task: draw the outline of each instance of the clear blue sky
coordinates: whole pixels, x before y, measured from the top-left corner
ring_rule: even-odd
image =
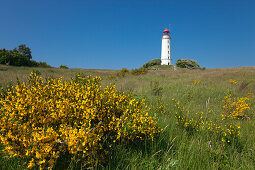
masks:
[[[0,17],[0,48],[12,49],[16,47],[20,44],[25,44],[31,48],[33,59],[40,61],[45,61],[49,64],[58,67],[60,64],[67,65],[72,68],[87,68],[120,69],[125,67],[129,69],[137,68],[151,59],[156,58],[160,58],[161,48],[161,38],[163,30],[170,25],[170,32],[172,39],[172,52],[173,64],[177,59],[184,58],[189,58],[197,60],[202,67],[213,68],[248,66],[255,66],[255,0],[96,0],[0,0],[1,4]]]

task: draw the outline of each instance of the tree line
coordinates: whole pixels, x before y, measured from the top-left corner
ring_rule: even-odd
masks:
[[[15,66],[21,66],[38,67],[52,67],[45,62],[38,62],[34,60],[32,60],[32,54],[31,49],[24,44],[22,44],[17,47],[19,48],[15,48],[12,50],[8,50],[4,48],[2,49],[0,49],[0,64],[10,65]]]

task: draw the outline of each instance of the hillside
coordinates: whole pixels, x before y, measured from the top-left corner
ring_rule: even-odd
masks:
[[[170,70],[149,70],[148,73],[136,76],[131,74],[127,74],[123,77],[116,76],[118,70],[82,69],[31,68],[21,67],[0,66],[0,83],[4,88],[11,80],[15,81],[17,78],[21,81],[25,81],[31,72],[37,72],[43,77],[57,77],[62,76],[64,80],[69,80],[77,74],[84,75],[100,76],[102,79],[102,86],[115,84],[117,89],[131,95],[135,98],[139,99],[146,98],[146,103],[150,109],[150,115],[156,118],[159,125],[163,130],[154,141],[147,140],[126,146],[115,144],[106,163],[97,165],[96,168],[115,169],[167,169],[171,168],[182,169],[255,169],[255,136],[254,132],[255,126],[255,120],[254,116],[255,110],[255,67],[245,67],[199,70],[176,69],[176,71]],[[0,166],[7,168],[12,164],[14,169],[22,169],[19,165],[21,160],[7,158],[0,158]],[[237,117],[230,113],[236,110]],[[244,108],[244,104],[248,104],[250,108]],[[76,168],[77,164],[73,163],[71,167]],[[179,101],[179,106],[175,106]],[[183,111],[179,110],[183,107]]]

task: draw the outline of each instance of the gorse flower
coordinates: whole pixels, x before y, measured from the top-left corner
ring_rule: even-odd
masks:
[[[200,82],[200,80],[194,80],[193,83],[194,86],[198,85]]]
[[[229,95],[226,95],[223,102],[224,102],[224,107],[223,105],[224,110],[223,119],[226,118],[232,118],[237,119],[242,118],[249,118],[248,113],[247,115],[247,110],[251,109],[250,108],[250,104],[249,101],[252,96],[253,95],[248,94],[248,96],[244,97],[231,97],[230,93]]]
[[[184,108],[180,106],[180,103],[174,99],[172,99],[175,103],[176,112],[175,116],[177,120],[176,124],[183,128],[188,132],[203,131],[207,131],[210,135],[215,135],[220,139],[224,146],[227,144],[231,144],[233,140],[238,140],[238,138],[240,134],[240,126],[235,125],[231,123],[223,124],[226,122],[208,120],[205,118],[203,112],[194,114],[192,117],[188,117],[184,112]]]
[[[79,156],[85,165],[93,165],[96,161],[103,162],[107,154],[112,143],[117,142],[125,143],[143,139],[146,137],[153,139],[160,130],[157,125],[157,123],[148,113],[145,106],[145,100],[139,100],[135,99],[130,96],[116,90],[115,86],[100,87],[100,77],[96,77],[92,78],[91,76],[83,77],[78,75],[72,81],[64,81],[60,78],[50,78],[45,81],[32,72],[27,83],[21,83],[8,89],[7,93],[1,95],[0,100],[1,127],[0,132],[0,141],[5,146],[4,151],[8,153],[11,157],[18,156],[25,158],[29,161],[27,165],[29,169],[37,165],[41,168],[53,168],[55,161],[61,154],[66,153]]]
[[[230,83],[234,85],[238,84],[238,81],[237,80],[229,79],[229,83]]]

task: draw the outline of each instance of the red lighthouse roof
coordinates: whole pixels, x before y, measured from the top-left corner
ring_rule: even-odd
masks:
[[[167,28],[162,32],[165,33],[169,33],[170,32]]]

